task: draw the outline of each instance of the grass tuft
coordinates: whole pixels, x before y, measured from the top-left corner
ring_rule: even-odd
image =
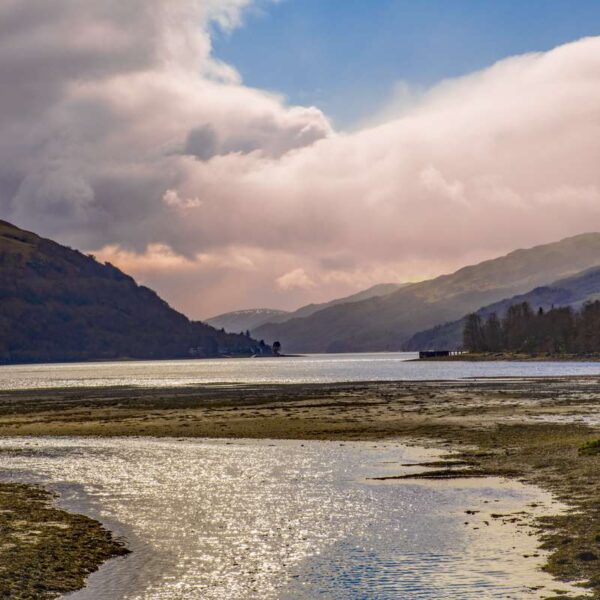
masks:
[[[600,454],[600,439],[596,439],[598,440],[589,441],[579,447],[578,451],[579,455],[596,455]]]

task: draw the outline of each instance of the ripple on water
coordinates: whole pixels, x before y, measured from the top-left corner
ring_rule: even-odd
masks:
[[[106,363],[77,363],[38,365],[0,365],[0,390],[54,388],[129,386],[150,387],[173,387],[211,383],[305,383],[416,380],[454,380],[462,378],[573,376],[600,375],[600,362],[504,361],[413,361],[419,354],[396,352],[392,353],[361,353],[329,354],[257,359],[232,359],[153,361],[126,361]]]
[[[12,439],[0,440],[0,447],[25,447],[27,452],[0,453],[0,467],[21,478],[40,480],[58,486],[67,505],[102,519],[117,532],[127,536],[133,555],[111,561],[90,577],[88,589],[69,595],[70,600],[119,599],[159,600],[280,598],[284,599],[341,598],[459,598],[464,599],[540,597],[527,586],[555,586],[549,576],[537,570],[544,558],[533,556],[537,544],[530,528],[493,520],[489,514],[515,512],[533,500],[549,505],[552,499],[531,487],[494,480],[425,483],[367,483],[366,476],[404,472],[401,464],[432,458],[431,452],[394,444],[352,443],[182,440],[61,438],[36,440]],[[466,508],[482,511],[466,516]]]

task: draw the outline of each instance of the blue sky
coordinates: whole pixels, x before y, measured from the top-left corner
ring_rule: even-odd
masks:
[[[547,50],[563,43],[600,32],[600,0],[283,0],[275,4],[264,4],[246,14],[245,26],[229,34],[217,33],[214,39],[215,55],[238,69],[247,85],[284,93],[291,103],[316,105],[327,113],[337,127],[350,128],[387,104],[397,82],[404,81],[419,87],[427,87],[442,79],[462,75],[487,66],[504,57],[527,52]]]

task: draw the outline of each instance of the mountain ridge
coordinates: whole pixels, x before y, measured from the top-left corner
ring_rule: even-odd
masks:
[[[405,342],[414,334],[440,324],[456,320],[468,313],[486,305],[600,264],[600,233],[590,232],[530,248],[514,250],[503,256],[466,266],[453,273],[442,275],[433,279],[408,285],[385,296],[324,309],[304,318],[291,319],[281,324],[267,324],[256,329],[255,335],[268,341],[279,340],[287,352],[339,352],[401,350]]]
[[[271,319],[289,314],[289,311],[285,311],[277,309],[261,308],[255,309],[243,309],[229,312],[217,315],[204,320],[204,322],[218,329],[224,328],[225,331],[233,333],[249,330],[250,332],[257,327],[271,321]]]
[[[484,318],[494,312],[500,317],[504,315],[510,305],[526,302],[535,310],[540,308],[547,310],[556,307],[570,307],[577,309],[586,302],[600,299],[600,267],[593,267],[575,275],[536,288],[526,293],[511,297],[480,308],[475,312]],[[419,332],[410,338],[404,345],[404,349],[408,351],[442,349],[457,350],[462,347],[462,331],[466,315],[460,319]]]
[[[251,334],[255,328],[268,324],[281,323],[291,319],[305,317],[329,307],[344,303],[358,301],[377,296],[387,295],[407,284],[381,283],[347,296],[333,299],[327,302],[304,305],[293,311],[286,311],[275,309],[244,309],[226,313],[209,318],[205,322],[217,328],[224,327],[226,331],[235,332],[250,330]],[[268,312],[272,313],[271,317],[263,320],[259,311],[264,311],[266,318]]]
[[[0,363],[32,362],[55,362],[128,358],[149,359],[217,356],[224,353],[254,353],[259,345],[248,337],[221,333],[204,323],[194,322],[172,308],[151,289],[137,284],[134,279],[109,263],[101,264],[94,258],[28,231],[23,230],[6,221],[0,221]]]

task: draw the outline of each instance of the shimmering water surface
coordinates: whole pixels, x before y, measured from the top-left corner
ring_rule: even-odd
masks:
[[[142,386],[177,386],[207,383],[305,383],[404,380],[444,380],[466,378],[533,376],[600,375],[600,363],[587,362],[444,362],[410,361],[418,356],[414,353],[366,353],[362,354],[330,354],[258,359],[232,359],[90,363],[4,366],[0,367],[0,390],[69,387]]]
[[[33,439],[0,439],[0,469],[15,479],[41,482],[60,490],[63,504],[99,518],[119,534],[125,535],[134,554],[112,560],[90,577],[87,589],[69,596],[69,600],[144,599],[150,600],[241,599],[434,599],[539,598],[543,592],[531,588],[541,585],[545,591],[564,587],[539,570],[543,560],[531,527],[491,517],[492,513],[515,513],[534,501],[542,505],[530,511],[554,512],[550,497],[533,488],[495,479],[426,483],[368,480],[372,476],[405,474],[417,468],[403,465],[433,458],[433,452],[392,443],[287,442],[194,440],[45,438]]]

